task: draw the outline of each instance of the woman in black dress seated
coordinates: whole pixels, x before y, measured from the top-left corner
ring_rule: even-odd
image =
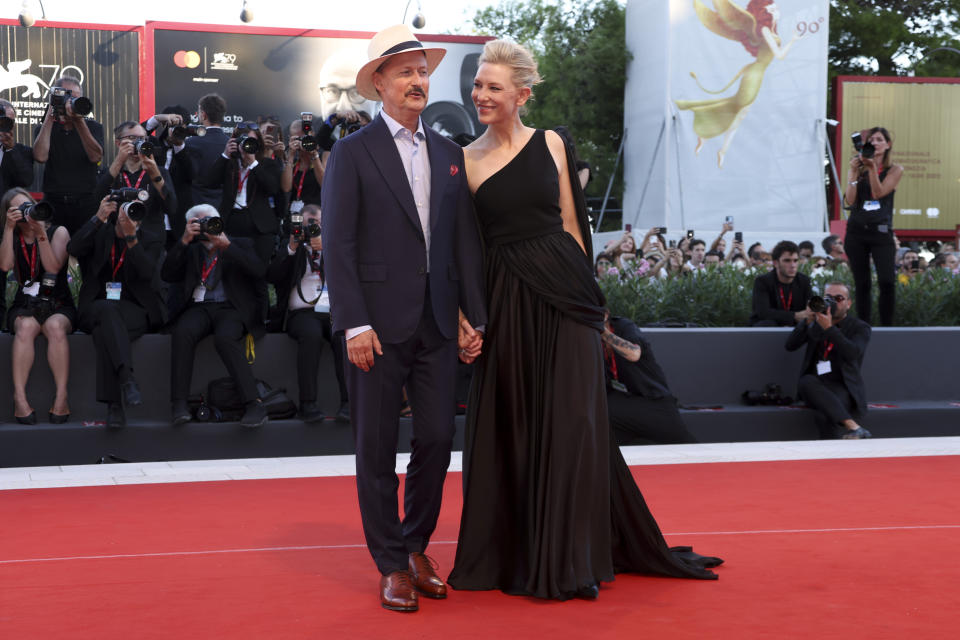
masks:
[[[616,570],[710,579],[717,576],[707,569],[722,561],[696,555],[688,548],[669,550],[612,437],[608,423],[601,338],[605,302],[593,275],[592,251],[582,191],[570,167],[574,156],[555,132],[530,129],[520,121],[520,111],[539,78],[533,57],[519,45],[501,40],[486,43],[471,95],[487,132],[465,149],[465,165],[486,246],[489,320],[470,395],[464,453],[464,503],[456,560],[449,582],[456,589],[494,589],[546,598],[597,597],[599,581],[612,581]]]
[[[15,334],[12,350],[12,373],[14,388],[15,419],[21,424],[36,424],[36,413],[27,399],[25,386],[34,362],[36,337],[42,333],[47,339],[47,356],[56,386],[56,395],[48,416],[51,423],[65,423],[70,415],[67,390],[69,371],[69,348],[66,336],[73,331],[76,321],[76,309],[67,282],[67,247],[70,237],[66,227],[53,225],[49,219],[41,220],[46,203],[41,203],[30,217],[21,210],[22,205],[36,205],[35,201],[26,189],[16,188],[6,192],[0,200],[0,209],[6,213],[6,222],[0,249],[0,271],[14,272],[18,288],[6,318],[8,330]]]

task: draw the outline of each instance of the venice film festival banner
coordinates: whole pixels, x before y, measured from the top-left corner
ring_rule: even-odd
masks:
[[[823,230],[827,219],[824,180],[827,44],[829,7],[825,0],[632,0],[627,5],[627,43],[632,55],[626,92],[626,120],[624,221],[642,229],[660,225],[673,229],[719,229],[725,215],[734,216],[737,229],[774,232],[814,232]]]

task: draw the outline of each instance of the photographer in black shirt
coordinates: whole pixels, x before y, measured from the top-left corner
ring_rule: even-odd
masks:
[[[879,293],[878,304],[881,324],[888,326],[893,324],[895,305],[895,257],[896,251],[893,228],[893,207],[894,193],[903,174],[903,167],[892,163],[890,156],[892,145],[890,133],[882,127],[875,127],[867,132],[855,134],[855,147],[859,144],[858,153],[851,160],[844,200],[851,210],[844,243],[855,285],[857,315],[866,322],[872,325],[871,272],[871,258],[876,270]],[[857,142],[866,138],[865,144]]]
[[[165,107],[161,113],[153,116],[142,124],[147,133],[156,144],[154,157],[158,165],[168,172],[177,205],[173,214],[168,214],[166,224],[167,232],[167,247],[176,241],[183,233],[185,222],[185,213],[193,204],[192,194],[194,174],[194,167],[186,148],[186,142],[189,138],[205,135],[206,131],[202,126],[189,125],[190,115],[184,107],[178,105]]]
[[[291,123],[289,130],[290,139],[281,175],[281,190],[288,194],[289,208],[290,213],[300,213],[305,205],[312,204],[319,205],[321,185],[323,178],[323,172],[317,139],[312,135],[307,140],[308,149],[304,149],[303,120],[297,120]]]
[[[153,143],[149,142],[143,126],[133,121],[127,121],[117,126],[114,130],[117,153],[110,166],[101,170],[97,180],[96,197],[103,199],[111,189],[135,189],[148,192],[145,216],[140,225],[141,242],[154,264],[159,260],[165,243],[165,217],[176,211],[176,198],[171,187],[169,174],[162,168],[158,166],[153,153]]]
[[[108,404],[107,427],[118,428],[126,425],[124,406],[137,406],[142,403],[140,390],[133,374],[131,342],[164,322],[164,309],[159,296],[151,285],[157,265],[139,240],[140,223],[133,221],[126,211],[131,207],[137,208],[138,202],[122,206],[108,196],[102,200],[96,214],[81,227],[68,244],[68,252],[78,259],[82,272],[82,285],[79,296],[79,322],[81,329],[92,335],[97,354],[96,385],[97,400]]]
[[[4,193],[11,188],[18,187],[29,188],[34,179],[32,148],[16,142],[16,111],[9,101],[0,98],[0,194]]]
[[[792,326],[811,317],[806,305],[813,293],[810,278],[804,274],[798,272],[799,258],[799,247],[791,241],[780,241],[773,250],[774,269],[755,278],[752,302],[753,312],[750,318],[750,326],[761,327]]]
[[[307,204],[302,211],[302,221],[294,213],[287,246],[274,257],[267,271],[267,280],[276,286],[277,302],[284,320],[285,331],[298,342],[297,362],[300,407],[299,416],[307,423],[324,420],[324,414],[317,400],[318,369],[323,342],[329,343],[333,349],[334,365],[340,393],[340,407],[337,414],[337,420],[349,421],[349,409],[343,359],[343,342],[332,334],[329,303],[324,276],[320,230],[321,215],[319,205]]]
[[[49,104],[43,122],[35,128],[33,155],[35,161],[45,165],[42,184],[45,200],[55,207],[54,224],[65,226],[70,233],[75,232],[98,208],[98,200],[94,195],[97,178],[97,168],[103,156],[104,131],[101,124],[75,112],[73,99],[83,97],[80,81],[69,76],[64,76],[55,81],[51,91],[51,99],[54,100],[54,89],[60,89],[71,92],[69,96],[58,96],[65,103],[61,109]]]

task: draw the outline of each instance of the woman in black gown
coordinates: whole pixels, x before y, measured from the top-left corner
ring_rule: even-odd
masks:
[[[464,455],[464,504],[455,564],[448,581],[456,589],[494,589],[546,598],[597,597],[599,582],[613,580],[615,571],[627,571],[712,579],[717,576],[706,568],[722,561],[696,555],[688,548],[668,549],[610,433],[606,405],[601,340],[604,299],[592,275],[592,253],[582,193],[569,168],[573,155],[555,132],[530,129],[522,124],[519,112],[539,78],[532,56],[519,45],[501,40],[486,43],[474,85],[473,100],[488,131],[466,149],[466,168],[486,246],[489,320],[470,395]]]

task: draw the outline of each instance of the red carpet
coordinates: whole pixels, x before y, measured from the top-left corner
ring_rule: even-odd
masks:
[[[598,601],[545,602],[493,593],[454,592],[447,601],[423,600],[419,614],[400,614],[380,609],[377,599],[377,574],[362,541],[353,478],[334,478],[217,482],[9,491],[0,491],[0,639],[30,638],[696,638],[935,638],[952,636],[960,600],[957,585],[960,562],[960,462],[955,456],[655,466],[634,468],[635,475],[671,544],[693,544],[698,551],[726,558],[715,582],[624,575],[603,588]],[[430,552],[449,572],[458,522],[460,475],[449,476],[443,514]]]

